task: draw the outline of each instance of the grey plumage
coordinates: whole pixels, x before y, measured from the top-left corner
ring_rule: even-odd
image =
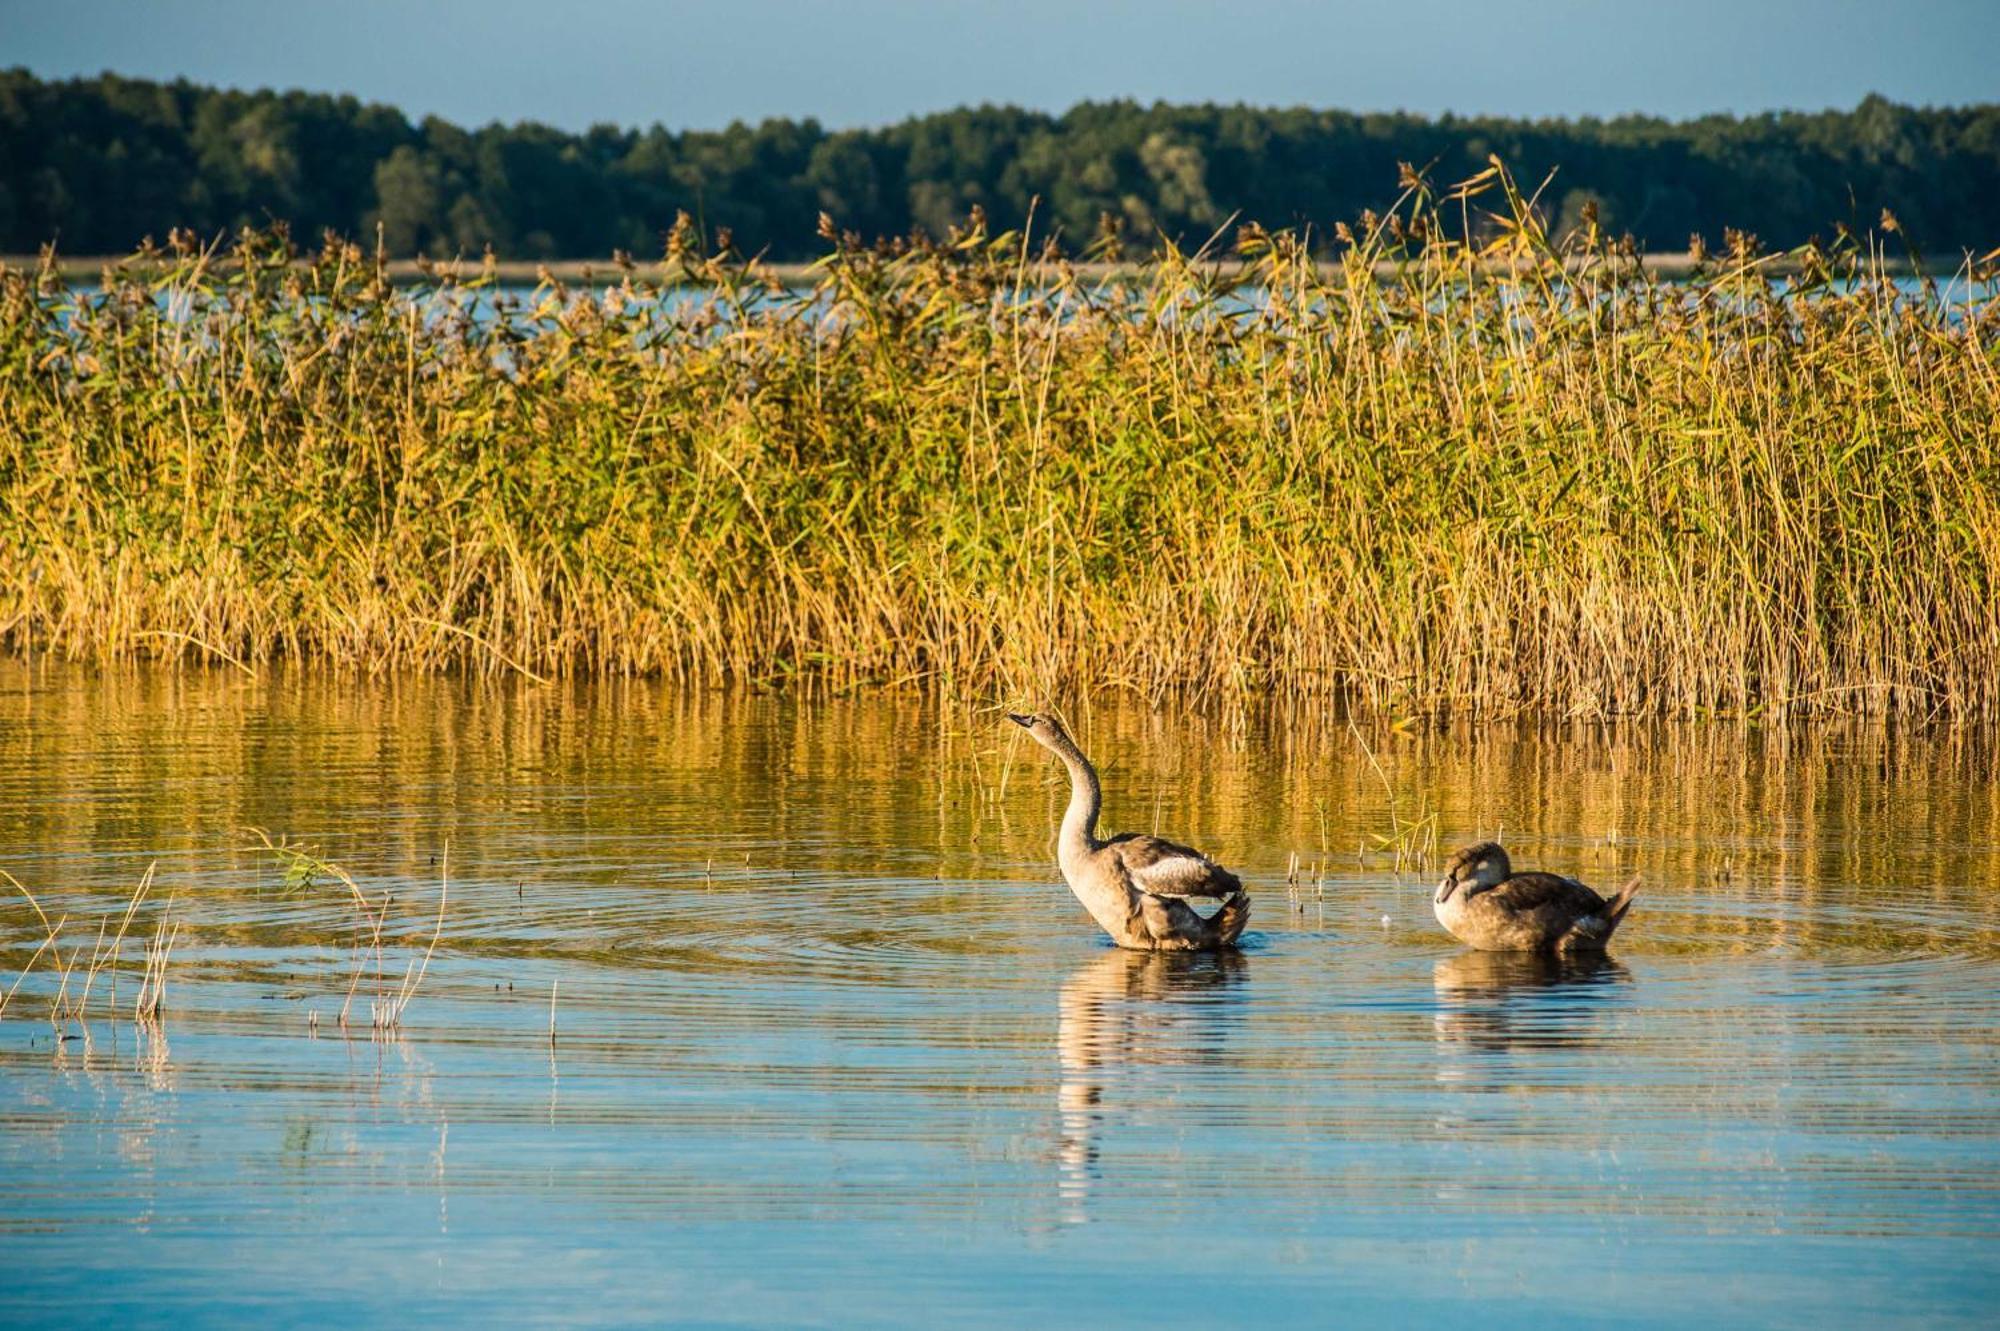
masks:
[[[1125,833],[1101,843],[1103,848],[1114,853],[1135,884],[1146,891],[1166,895],[1223,898],[1243,890],[1239,877],[1194,849],[1147,834]]]
[[[1600,950],[1606,947],[1630,907],[1640,882],[1636,876],[1609,900],[1575,879],[1542,872],[1514,873],[1507,852],[1495,842],[1482,842],[1457,851],[1448,863],[1434,900],[1434,913],[1441,924],[1459,940],[1479,949],[1499,951],[1569,951]]]
[[[1121,947],[1155,951],[1210,950],[1234,945],[1247,923],[1250,903],[1238,877],[1197,850],[1158,837],[1131,833],[1099,841],[1094,832],[1102,800],[1097,772],[1057,721],[1047,716],[1010,714],[1010,718],[1063,761],[1071,776],[1072,795],[1058,834],[1058,862],[1066,883],[1092,916]],[[1219,899],[1221,907],[1206,919],[1187,902],[1192,896]]]

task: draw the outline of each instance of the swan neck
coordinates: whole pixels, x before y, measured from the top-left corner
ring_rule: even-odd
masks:
[[[1063,736],[1063,741],[1053,748],[1069,770],[1072,786],[1071,799],[1062,822],[1059,837],[1059,851],[1065,854],[1092,849],[1095,845],[1095,829],[1101,806],[1101,789],[1095,768],[1073,742]]]

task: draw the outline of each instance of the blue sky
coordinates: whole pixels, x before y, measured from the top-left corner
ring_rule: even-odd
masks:
[[[869,125],[972,102],[1006,102],[1058,111],[1083,99],[1128,98],[1541,116],[1645,112],[1681,117],[1707,112],[1850,106],[1870,91],[1925,104],[2000,101],[2000,0],[1659,0],[1655,3],[1540,0],[1528,6],[1437,0],[1225,5],[1172,0],[1011,0],[1006,4],[908,0],[654,0],[480,0],[182,1],[0,0],[0,65],[23,65],[44,76],[117,72],[246,87],[274,86],[345,92],[466,123],[536,119],[575,130],[594,122],[696,128],[775,116],[815,116],[830,126]]]

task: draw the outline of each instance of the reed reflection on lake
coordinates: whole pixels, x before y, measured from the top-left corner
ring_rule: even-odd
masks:
[[[411,1320],[486,1314],[506,1321],[953,1324],[1407,1320],[1979,1324],[2000,1291],[2000,787],[1982,734],[1833,726],[1480,727],[1407,732],[1305,714],[1189,714],[1102,703],[1071,716],[1104,773],[1110,826],[1186,836],[1243,874],[1256,909],[1240,956],[1142,956],[1105,948],[1050,862],[1062,774],[995,717],[903,693],[830,700],[676,691],[634,681],[546,688],[441,680],[66,668],[0,662],[0,866],[30,888],[82,957],[154,861],[157,880],[82,1022],[49,1023],[60,985],[24,899],[0,909],[0,993],[35,960],[0,1021],[0,1224],[11,1259],[0,1308],[6,1322]],[[1465,953],[1431,922],[1428,847],[1499,832],[1522,864],[1647,885],[1611,959],[1561,962]],[[336,1023],[358,962],[355,902],[335,880],[286,872],[249,829],[310,846],[388,904],[382,969],[391,988],[424,953],[449,874],[442,938],[399,1030]],[[161,1023],[131,1022],[141,942],[167,913],[180,922]],[[379,984],[364,948],[357,1012]]]

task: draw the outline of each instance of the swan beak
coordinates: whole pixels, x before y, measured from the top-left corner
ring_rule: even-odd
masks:
[[[1458,885],[1456,878],[1448,876],[1441,881],[1435,899],[1435,903],[1442,904],[1450,899]]]
[[[1033,723],[1035,718],[1031,715],[1007,713],[1008,719],[1025,728],[1030,727]]]

